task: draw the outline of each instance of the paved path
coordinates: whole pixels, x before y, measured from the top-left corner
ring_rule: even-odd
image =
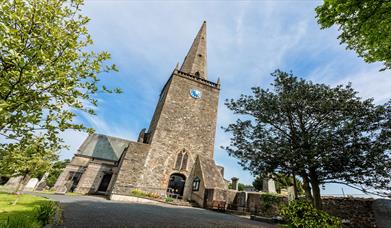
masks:
[[[74,227],[167,227],[219,227],[223,228],[230,227],[277,227],[273,225],[258,222],[232,215],[197,208],[173,206],[157,202],[148,204],[130,203],[117,202],[104,199],[105,198],[90,196],[75,196],[55,195],[36,193],[30,193],[49,198],[60,202],[63,209],[63,223],[61,227],[73,228]]]

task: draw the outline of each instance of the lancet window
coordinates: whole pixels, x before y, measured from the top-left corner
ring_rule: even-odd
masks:
[[[188,154],[184,148],[183,150],[178,153],[177,158],[175,165],[175,169],[180,170],[185,170],[187,169],[188,155]]]

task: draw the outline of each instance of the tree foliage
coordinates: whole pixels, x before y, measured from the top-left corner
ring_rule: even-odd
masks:
[[[46,180],[46,183],[48,187],[53,187],[55,184],[58,178],[64,169],[70,162],[70,160],[68,159],[66,159],[62,161],[58,161],[54,162],[53,166],[52,167],[49,175]]]
[[[322,28],[328,28],[334,25],[336,25],[341,32],[338,38],[340,39],[341,43],[345,43],[348,49],[356,51],[360,57],[363,57],[366,62],[375,62],[379,61],[383,63],[385,67],[381,70],[391,69],[391,1],[387,0],[324,0],[323,5],[317,7],[316,10],[318,21]]]
[[[26,137],[22,139],[21,143],[17,144],[12,144],[12,146],[7,147],[7,150],[0,150],[0,175],[5,176],[22,176],[26,177],[27,176],[34,177],[51,170],[52,163],[58,159],[58,157],[56,153],[58,149],[58,145],[52,144],[48,144],[48,140],[43,137],[35,137],[30,141],[26,141]]]
[[[62,145],[57,133],[69,129],[86,129],[83,125],[74,123],[73,119],[77,111],[84,111],[94,115],[93,106],[97,106],[96,92],[121,92],[117,89],[110,90],[99,83],[98,73],[116,70],[115,66],[103,64],[111,56],[106,52],[98,53],[91,51],[92,40],[86,28],[89,19],[81,14],[79,7],[83,4],[83,0],[12,0],[10,1],[0,1],[0,134],[10,143],[21,141],[30,142],[37,135],[46,135],[42,138],[54,144]],[[3,147],[7,144],[0,143]]]
[[[242,183],[238,183],[238,189],[236,190],[240,191],[244,191],[245,189],[246,188],[250,188],[254,186],[250,185],[246,185]],[[228,189],[233,189],[232,183],[229,183],[228,185]]]
[[[231,156],[238,158],[242,166],[251,171],[255,175],[266,175],[270,173],[282,173],[299,175],[303,180],[303,186],[308,198],[314,197],[315,207],[320,208],[320,192],[319,185],[327,183],[338,183],[347,184],[365,191],[371,188],[387,191],[391,190],[391,157],[390,153],[391,145],[391,103],[380,105],[375,105],[372,99],[361,99],[351,85],[331,87],[323,84],[316,84],[296,77],[290,74],[277,70],[272,74],[275,78],[272,90],[264,89],[257,87],[252,88],[253,95],[243,95],[237,100],[232,99],[226,101],[227,107],[242,117],[224,129],[232,134],[230,146],[225,148]]]

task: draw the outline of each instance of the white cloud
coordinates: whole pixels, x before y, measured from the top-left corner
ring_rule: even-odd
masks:
[[[346,84],[351,81],[353,88],[359,91],[359,96],[366,98],[374,98],[376,103],[384,103],[391,99],[391,71],[379,72],[377,70],[381,68],[374,67],[368,70],[364,70],[353,75],[349,75],[341,80],[334,84]]]
[[[131,140],[135,140],[137,136],[132,130],[122,126],[120,126],[114,123],[114,121],[110,121],[110,119],[107,120],[98,115],[92,116],[88,114],[84,113],[82,114],[84,118],[88,123],[87,126],[92,128],[94,129],[96,133],[104,134],[107,135],[121,138]]]

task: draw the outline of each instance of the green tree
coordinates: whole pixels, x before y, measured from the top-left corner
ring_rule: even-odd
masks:
[[[272,74],[275,78],[272,90],[262,89],[258,87],[252,88],[253,95],[243,95],[238,99],[227,100],[226,104],[235,114],[239,114],[242,118],[231,124],[226,128],[226,132],[232,133],[230,146],[225,148],[231,156],[238,158],[242,166],[249,170],[255,175],[273,173],[294,173],[303,180],[303,185],[307,198],[314,199],[314,204],[317,208],[321,208],[320,185],[327,183],[342,183],[366,191],[373,188],[378,194],[385,193],[391,190],[391,102],[383,105],[375,105],[372,99],[362,100],[350,85],[333,87],[322,84],[316,84],[296,77],[290,74],[277,70]]]
[[[46,134],[45,139],[61,146],[62,140],[58,137],[58,133],[67,129],[82,130],[86,128],[81,124],[75,124],[73,119],[77,111],[82,111],[94,114],[93,107],[97,105],[97,100],[95,95],[99,92],[121,92],[117,89],[110,90],[99,83],[98,73],[116,70],[115,65],[107,65],[103,63],[111,57],[106,51],[98,53],[91,51],[92,40],[86,26],[90,19],[81,14],[80,8],[83,4],[83,0],[9,0],[1,0],[0,5],[0,135],[5,138],[8,144],[1,143],[0,146],[6,146],[10,143],[17,143],[22,140],[29,143],[37,134]]]
[[[364,58],[365,62],[382,62],[385,66],[380,70],[391,69],[391,2],[384,0],[324,0],[323,5],[317,7],[316,10],[318,22],[321,26],[322,29],[336,25],[341,33],[338,37],[342,43],[346,44],[348,49],[356,51],[359,56]]]
[[[33,137],[31,141],[26,141],[26,137],[22,139],[21,143],[8,146],[6,150],[0,150],[0,176],[6,176],[10,177],[15,176],[23,176],[23,178],[16,190],[17,192],[23,186],[24,186],[30,177],[34,177],[39,175],[47,171],[50,171],[52,167],[52,163],[58,159],[57,152],[59,146],[55,144],[48,144],[49,141],[43,136],[41,137]]]
[[[256,176],[256,177],[253,182],[252,184],[257,191],[262,191],[263,189],[263,178],[259,176]]]
[[[70,162],[70,160],[68,159],[66,159],[62,161],[58,161],[54,162],[53,167],[52,165],[51,171],[49,175],[46,180],[46,183],[48,187],[53,187],[57,180],[59,176],[63,170]]]
[[[246,187],[247,188],[254,187],[251,185],[246,185],[242,183],[238,183],[238,191],[244,191]],[[228,188],[229,189],[233,189],[232,184],[233,183],[229,183]]]

